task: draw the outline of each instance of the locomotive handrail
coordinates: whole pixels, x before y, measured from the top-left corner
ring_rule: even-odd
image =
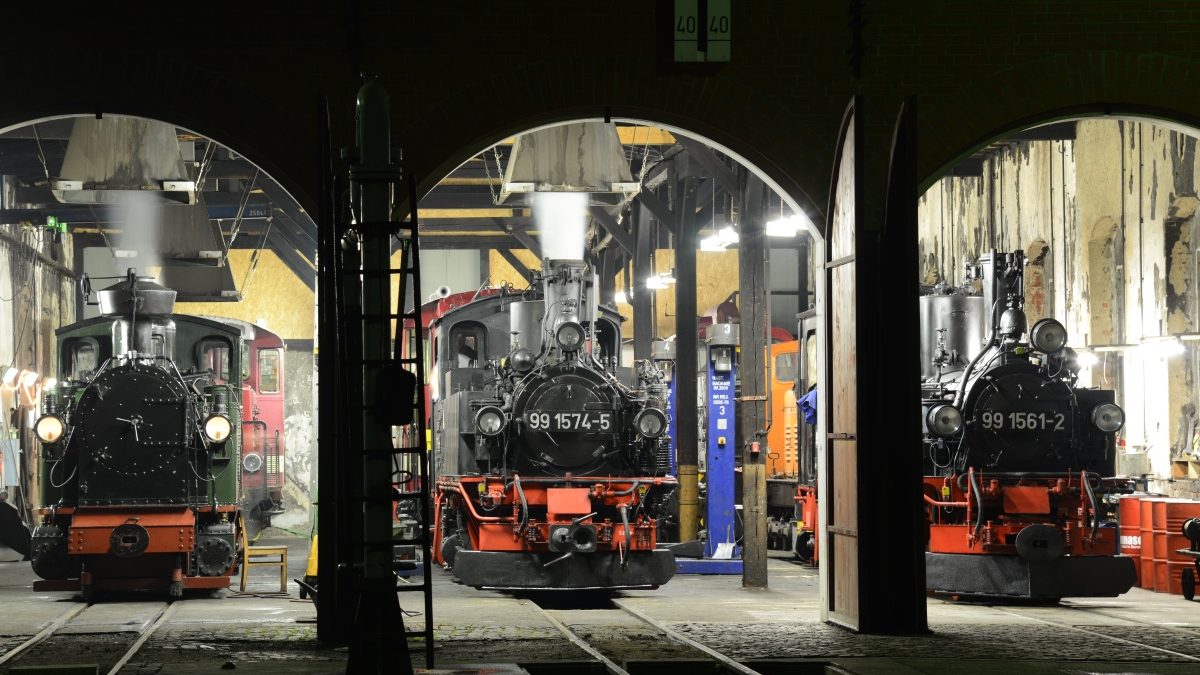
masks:
[[[939,507],[968,507],[971,505],[966,501],[938,501],[926,494],[923,496],[926,503]]]

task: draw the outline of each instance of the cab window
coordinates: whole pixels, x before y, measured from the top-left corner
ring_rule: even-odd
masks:
[[[483,325],[472,322],[466,322],[454,326],[450,333],[451,353],[449,357],[452,361],[451,367],[460,368],[470,368],[479,367],[486,359],[486,343],[485,338],[486,330]]]
[[[223,341],[211,340],[205,340],[200,343],[198,365],[200,370],[212,372],[215,385],[229,383],[230,373],[230,346]]]
[[[279,349],[266,349],[259,351],[258,357],[259,383],[259,393],[278,393],[280,389],[280,381],[281,355]]]
[[[797,358],[797,353],[793,352],[789,352],[778,355],[775,359],[774,370],[775,368],[775,380],[782,382],[794,382],[797,376],[798,367]]]
[[[74,380],[89,380],[99,366],[99,353],[97,340],[90,338],[75,338],[67,341],[65,345],[65,364],[64,374]]]

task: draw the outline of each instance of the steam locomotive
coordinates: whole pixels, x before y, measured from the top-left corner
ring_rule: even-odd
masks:
[[[967,268],[963,286],[925,287],[921,299],[924,500],[929,526],[926,572],[928,590],[951,595],[1050,600],[1074,596],[1114,597],[1128,591],[1136,581],[1133,560],[1120,555],[1111,495],[1133,491],[1132,482],[1115,476],[1115,438],[1125,419],[1112,390],[1080,387],[1077,353],[1067,346],[1068,334],[1060,322],[1046,317],[1028,328],[1024,303],[1024,253],[989,253]],[[796,489],[793,549],[799,559],[815,563],[817,508],[812,428],[800,436],[801,478]],[[813,384],[804,365],[806,351],[801,349],[801,387]],[[812,334],[814,317],[802,318],[801,336]]]
[[[922,393],[926,434],[924,491],[931,529],[926,572],[930,590],[957,594],[1052,599],[1070,596],[1115,596],[1128,591],[1135,582],[1133,560],[1118,555],[1118,536],[1106,494],[1132,491],[1128,480],[1115,478],[1115,436],[1125,419],[1112,390],[1079,387],[1079,365],[1063,325],[1047,317],[1027,328],[1024,307],[1024,254],[1019,252],[990,253],[968,268],[967,283],[982,282],[982,295],[969,295],[956,288],[938,288],[922,298],[923,333],[927,336]]]
[[[460,581],[473,587],[506,589],[655,588],[674,576],[674,554],[656,548],[659,529],[668,517],[676,480],[668,475],[670,460],[666,403],[670,373],[649,361],[638,361],[633,368],[621,367],[620,315],[613,309],[599,305],[594,276],[582,260],[545,260],[530,289],[517,294],[506,290],[453,309],[432,323],[433,352],[434,530],[434,561],[449,567]]]
[[[43,392],[42,414],[33,428],[41,444],[41,488],[44,501],[32,539],[32,569],[42,580],[34,583],[34,590],[80,590],[86,600],[104,590],[163,590],[179,598],[185,589],[217,589],[227,587],[241,550],[239,480],[241,413],[241,331],[235,326],[202,318],[173,314],[176,293],[130,271],[126,279],[98,293],[101,316],[58,329],[60,376],[58,385]]]

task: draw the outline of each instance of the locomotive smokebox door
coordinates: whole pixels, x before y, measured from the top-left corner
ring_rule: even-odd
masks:
[[[382,423],[393,426],[403,426],[413,423],[414,406],[403,404],[415,400],[417,381],[416,375],[403,367],[400,363],[392,362],[382,368],[376,381],[375,417]]]

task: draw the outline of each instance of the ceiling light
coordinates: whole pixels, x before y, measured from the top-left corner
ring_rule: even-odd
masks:
[[[677,280],[675,274],[674,269],[669,272],[660,273],[659,277],[664,284],[670,285],[675,284]]]
[[[718,235],[713,235],[700,240],[700,251],[718,252],[725,251],[728,244],[723,243]]]
[[[5,372],[3,376],[3,384],[7,386],[14,386],[16,382],[19,371],[14,367],[9,367]]]
[[[1099,358],[1095,353],[1083,351],[1084,352],[1078,352],[1076,356],[1076,360],[1079,365],[1083,367],[1091,367],[1095,365],[1099,362]]]
[[[731,226],[727,226],[720,229],[717,234],[718,240],[727,245],[737,244],[739,241],[739,233]]]
[[[1184,353],[1185,349],[1181,342],[1174,338],[1168,338],[1166,339],[1151,339],[1144,342],[1139,346],[1139,350],[1148,357],[1153,358],[1167,358],[1179,355]]]
[[[613,299],[615,303],[628,304],[628,298],[626,293],[623,289],[614,293]]]
[[[40,375],[35,371],[27,371],[22,374],[21,378],[20,380],[23,387],[32,387],[37,381]]]
[[[801,220],[795,215],[769,221],[765,225],[765,232],[766,236],[773,237],[790,238],[796,236],[802,226]]]
[[[646,288],[652,290],[666,289],[668,285],[660,276],[654,276],[646,279]]]

